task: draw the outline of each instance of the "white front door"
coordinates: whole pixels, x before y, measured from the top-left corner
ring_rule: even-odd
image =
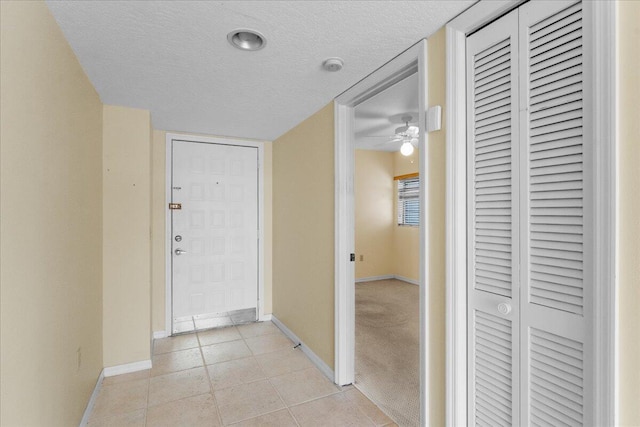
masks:
[[[191,330],[230,325],[239,318],[244,321],[256,320],[258,295],[258,148],[252,147],[172,140],[172,150],[171,217],[172,303],[172,334]]]

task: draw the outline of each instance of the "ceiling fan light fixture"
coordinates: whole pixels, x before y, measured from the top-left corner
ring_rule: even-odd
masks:
[[[395,134],[405,134],[415,136],[417,136],[419,132],[419,127],[417,126],[411,125],[410,126],[408,121],[406,121],[404,126],[397,127],[395,130]]]
[[[414,148],[410,141],[405,141],[402,145],[400,149],[401,154],[405,156],[408,156],[414,153]]]
[[[227,34],[227,41],[233,46],[241,50],[254,51],[262,49],[266,44],[266,38],[262,34],[257,31],[248,29],[236,29]]]

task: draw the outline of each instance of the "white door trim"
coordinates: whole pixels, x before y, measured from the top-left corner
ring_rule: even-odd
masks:
[[[602,285],[596,287],[594,296],[595,314],[595,342],[594,365],[596,369],[594,388],[596,392],[594,414],[595,425],[616,425],[618,421],[616,356],[618,352],[618,332],[616,312],[617,282],[616,257],[617,229],[616,220],[618,197],[617,193],[616,126],[616,53],[615,27],[616,2],[598,1],[585,1],[583,5],[585,14],[585,22],[589,22],[595,31],[588,36],[595,52],[593,64],[585,64],[593,75],[589,83],[593,96],[592,115],[596,145],[595,160],[595,193],[597,210],[595,214],[595,241],[596,281]],[[448,110],[446,117],[446,188],[446,425],[450,427],[467,424],[467,387],[466,260],[466,165],[465,55],[466,36],[520,4],[522,0],[502,0],[498,1],[480,1],[446,25],[446,103]]]
[[[220,137],[208,137],[184,134],[166,133],[165,191],[165,321],[167,336],[172,335],[172,278],[171,261],[172,257],[171,248],[171,215],[168,205],[171,199],[172,149],[172,141],[175,140],[202,143],[219,144],[236,146],[253,147],[258,148],[258,223],[259,229],[258,236],[259,240],[258,245],[258,320],[264,320],[264,253],[265,249],[264,232],[264,141],[236,139]]]
[[[353,199],[354,155],[354,142],[352,137],[354,114],[353,109],[357,105],[419,70],[424,74],[419,79],[420,124],[426,130],[427,85],[427,40],[421,40],[336,98],[334,102],[335,118],[335,382],[340,385],[352,384],[354,379],[355,337],[355,284],[354,265],[349,260],[349,254],[354,252],[354,203]],[[419,142],[420,152],[420,178],[421,182],[420,199],[421,208],[420,265],[420,412],[421,425],[428,421],[429,366],[428,288],[428,211],[425,207],[426,203],[428,152],[427,146],[428,136],[426,132],[420,132]]]

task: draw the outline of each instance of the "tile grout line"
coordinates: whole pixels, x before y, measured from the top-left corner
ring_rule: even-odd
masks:
[[[334,392],[324,395],[316,397],[306,400],[290,405],[290,407],[293,407],[298,406],[312,402],[318,400],[332,396],[345,392],[339,390],[335,392]]]
[[[196,338],[198,342],[198,348],[199,348],[205,372],[209,385],[210,392],[216,409],[218,419],[220,423],[220,426],[224,426],[223,419],[222,421],[221,413],[213,387],[211,380],[202,349],[202,344],[201,346],[199,334],[196,332]]]
[[[284,373],[277,375],[269,376],[268,371],[257,362],[257,356],[275,353],[281,351],[290,350],[289,346],[282,347],[281,349],[255,355],[248,345],[247,340],[259,337],[264,337],[272,335],[277,335],[277,333],[259,335],[251,337],[245,337],[238,331],[240,339],[231,341],[237,341],[242,340],[250,351],[250,355],[242,358],[219,362],[209,365],[207,365],[199,332],[205,332],[207,331],[194,331],[194,336],[199,352],[206,377],[209,382],[209,391],[196,396],[203,396],[206,394],[210,394],[213,400],[213,405],[217,412],[217,418],[221,426],[227,426],[223,422],[220,408],[215,395],[216,390],[213,384],[208,367],[218,364],[231,362],[244,359],[253,358],[256,362],[258,369],[265,377],[261,379],[242,383],[237,385],[249,384],[260,381],[266,380],[285,407],[270,411],[251,417],[235,421],[232,425],[254,419],[266,416],[286,409],[291,418],[298,427],[300,427],[300,423],[292,411],[291,408],[307,404],[311,402],[323,399],[341,394],[356,407],[359,413],[374,426],[378,424],[353,400],[347,397],[347,392],[351,390],[356,390],[372,403],[379,410],[385,415],[388,415],[383,411],[364,394],[357,387],[353,386],[347,390],[333,384],[334,389],[331,393],[296,403],[291,405],[287,403],[272,381],[272,380],[281,376],[303,371],[306,370],[317,370],[317,367],[311,366]],[[146,379],[146,404],[144,408],[143,421],[145,426],[149,421],[148,414],[150,407],[150,382],[152,378],[150,370]],[[186,400],[195,396],[187,396],[174,401]],[[155,339],[152,349],[152,354],[155,355]],[[112,418],[113,414],[109,414],[104,417],[104,419]],[[389,417],[391,424],[384,424],[384,426],[391,425],[395,422]],[[174,350],[163,354],[178,352],[182,350]],[[302,354],[302,356],[308,359],[307,355]],[[169,374],[185,370],[166,373]],[[188,368],[184,370],[192,369],[194,368]],[[232,326],[237,329],[236,325]]]
[[[353,389],[356,390],[372,403],[373,405],[389,419],[391,420],[391,423],[384,424],[382,427],[384,427],[390,424],[397,424],[396,420],[394,419],[375,402],[367,395],[354,384],[353,385]],[[365,412],[365,417],[366,416],[374,423],[372,424],[377,424],[368,416]],[[360,410],[363,412],[364,414],[364,411]]]
[[[287,409],[285,404],[285,408],[282,408],[266,412],[262,414],[252,417],[248,418],[244,418],[234,422],[234,423],[223,426],[224,427],[232,427],[240,423],[241,423],[253,420],[264,416],[273,414],[280,411]],[[297,422],[296,420],[296,424],[298,425]],[[294,420],[295,422],[295,417]],[[384,427],[386,426],[381,426]]]
[[[265,354],[269,354],[289,349],[289,345],[280,349],[256,355],[249,346],[247,340],[273,335],[277,335],[277,332],[258,335],[250,337],[246,337],[233,325],[238,331],[240,336],[239,340],[224,341],[221,343],[230,342],[242,340],[245,345],[250,350],[250,355],[242,358],[218,362],[208,365],[204,356],[203,344],[199,333],[208,331],[194,331],[198,349],[202,360],[202,366],[206,372],[206,377],[209,382],[209,392],[213,398],[213,402],[218,414],[217,418],[222,426],[226,426],[223,421],[219,405],[215,396],[215,388],[208,368],[213,365],[231,362],[238,360],[252,358],[257,361],[257,357]],[[234,424],[265,416],[286,409],[290,416],[298,427],[301,425],[290,408],[302,405],[342,393],[346,397],[346,391],[332,384],[335,388],[334,392],[290,405],[286,402],[271,380],[279,376],[316,368],[312,366],[295,370],[290,372],[286,372],[279,375],[269,376],[261,364],[257,363],[258,369],[265,375],[264,379],[246,382],[236,385],[249,384],[266,379],[268,383],[273,389],[278,397],[284,405],[284,407],[248,418],[234,421]],[[377,425],[374,421],[366,412],[353,402],[359,411],[372,425]],[[146,425],[149,406],[150,376],[147,385],[147,407],[145,413],[145,423]],[[209,345],[220,344],[220,343],[215,343]],[[304,357],[308,359],[304,353]]]
[[[154,337],[153,342],[151,349],[151,367],[149,370],[149,374],[147,378],[147,395],[146,404],[144,412],[144,424],[142,424],[146,427],[147,425],[147,421],[149,409],[150,385],[151,378],[151,371],[153,367],[153,359],[154,359],[156,355],[155,350],[155,344],[156,340]]]
[[[338,390],[334,393],[332,393],[302,402],[299,402],[294,405],[289,405],[282,396],[270,379],[280,376],[290,374],[294,372],[299,372],[304,370],[317,368],[312,366],[312,367],[300,369],[295,371],[285,373],[271,377],[267,376],[267,380],[283,403],[287,411],[290,415],[298,427],[301,427],[299,422],[293,413],[290,408],[293,406],[297,406],[328,397],[342,392],[341,390]],[[264,334],[267,335],[274,335],[278,333],[276,331],[272,334]],[[267,354],[277,352],[275,351],[271,352],[265,353],[262,354]],[[305,358],[308,356],[303,354]]]
[[[291,411],[289,406],[277,389],[273,383],[272,384],[271,378],[275,378],[273,377],[268,377],[268,374],[267,376],[267,380],[278,396],[281,400],[285,407],[287,411],[298,427],[300,427],[300,425],[297,419]]]
[[[263,374],[265,374],[265,378],[247,382],[227,387],[225,388],[230,388],[242,385],[250,384],[266,380],[272,387],[285,407],[277,409],[260,414],[254,417],[245,418],[234,422],[230,426],[243,422],[271,414],[286,409],[298,427],[300,427],[298,422],[291,412],[289,411],[288,406],[273,384],[271,383],[270,379],[257,360],[255,356],[276,352],[281,350],[265,353],[261,353],[257,355],[251,349],[246,341],[248,339],[256,338],[271,335],[276,335],[278,332],[271,333],[249,337],[245,337],[239,329],[238,331],[242,340],[249,350],[251,355],[243,358],[230,360],[230,361],[245,359],[251,357],[255,359],[258,367]],[[225,362],[217,362],[220,363],[227,363]]]
[[[144,411],[144,426],[148,425],[147,424],[147,419],[149,407],[150,384],[151,378],[151,370],[149,370],[149,376],[147,379],[147,394],[146,405]]]
[[[285,408],[298,427],[301,427],[298,421],[290,410],[289,406],[281,395],[271,381],[271,377],[263,370],[261,365],[256,358],[256,362],[259,368],[265,375],[266,379],[269,384],[274,390],[281,401],[285,407]],[[245,342],[245,344],[250,350],[254,358],[256,356],[249,346],[245,338],[241,331],[240,334]],[[281,410],[283,409],[278,409],[278,410],[260,415],[258,417],[270,414]],[[274,335],[278,332],[274,332],[270,334],[258,335],[259,336],[263,336]],[[261,353],[264,354],[270,354],[268,353]],[[257,336],[251,337],[256,338]]]

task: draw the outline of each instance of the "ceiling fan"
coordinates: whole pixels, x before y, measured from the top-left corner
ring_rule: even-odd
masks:
[[[402,142],[400,151],[404,156],[408,156],[412,154],[414,150],[414,146],[418,145],[419,127],[408,124],[415,118],[409,114],[401,116],[401,120],[406,124],[396,128],[394,134],[387,143],[391,142],[395,143]]]

